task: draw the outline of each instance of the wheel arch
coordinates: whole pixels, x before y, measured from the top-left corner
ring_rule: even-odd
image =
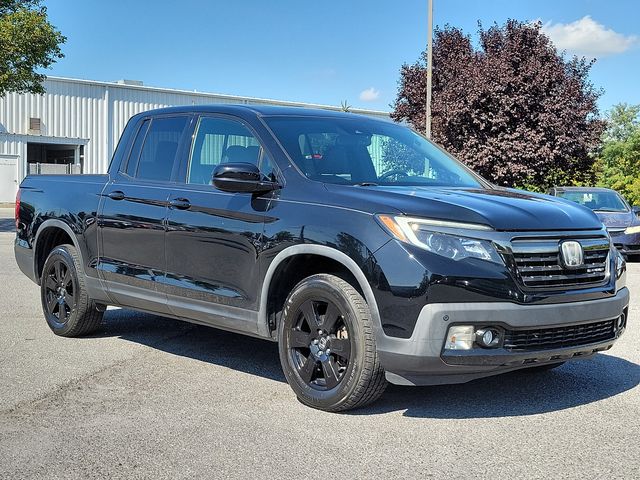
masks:
[[[35,236],[34,243],[34,265],[33,265],[35,277],[40,284],[42,269],[49,253],[56,247],[67,242],[61,241],[69,239],[75,248],[81,260],[81,266],[84,271],[84,266],[83,253],[75,233],[67,223],[57,219],[48,219],[40,225]]]
[[[277,254],[270,264],[263,280],[260,296],[259,313],[258,334],[265,337],[271,338],[271,329],[269,323],[269,295],[272,283],[280,266],[286,261],[298,256],[311,255],[328,259],[340,265],[351,274],[357,283],[354,287],[360,290],[369,307],[374,324],[380,333],[381,322],[376,300],[372,289],[363,271],[355,261],[344,253],[334,248],[321,245],[295,245],[286,248]]]

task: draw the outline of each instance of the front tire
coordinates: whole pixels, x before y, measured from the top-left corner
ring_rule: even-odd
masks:
[[[349,283],[334,275],[318,274],[306,278],[295,287],[287,299],[278,328],[279,351],[282,367],[288,382],[302,403],[317,409],[334,412],[358,408],[373,402],[381,396],[386,386],[384,371],[379,363],[376,348],[375,335],[368,306],[358,291]]]
[[[41,280],[41,298],[43,311],[48,324],[52,331],[57,335],[65,337],[73,337],[86,335],[95,331],[100,326],[103,316],[103,312],[97,310],[94,303],[88,296],[83,276],[78,274],[81,270],[80,258],[77,251],[73,245],[62,245],[53,249],[45,262]]]

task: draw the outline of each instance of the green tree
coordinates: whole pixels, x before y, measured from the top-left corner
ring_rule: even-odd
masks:
[[[42,83],[47,76],[37,71],[43,68],[47,68],[64,56],[59,47],[67,40],[48,20],[46,8],[41,5],[41,0],[0,0],[0,97],[11,91],[22,93],[45,93]]]
[[[604,133],[603,140],[605,143],[609,141],[623,141],[628,139],[636,131],[640,128],[640,105],[629,105],[625,103],[615,105],[608,113],[608,117],[607,128]]]
[[[640,205],[640,105],[631,106],[626,104],[620,104],[613,107],[608,116],[609,124],[603,135],[603,144],[596,165],[599,185],[617,190],[633,205]]]

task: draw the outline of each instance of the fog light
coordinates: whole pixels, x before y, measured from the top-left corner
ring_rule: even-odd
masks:
[[[481,346],[485,348],[492,348],[497,347],[500,341],[500,334],[497,329],[489,328],[484,328],[476,331],[475,336],[476,342]]]
[[[475,338],[473,326],[451,326],[449,329],[445,345],[445,349],[450,350],[467,350],[472,349]]]

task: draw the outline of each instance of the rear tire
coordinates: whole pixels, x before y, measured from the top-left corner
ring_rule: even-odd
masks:
[[[376,347],[375,334],[368,305],[357,290],[347,282],[336,276],[327,274],[318,274],[306,278],[297,285],[287,298],[278,328],[279,351],[282,368],[289,384],[301,402],[313,408],[333,412],[344,411],[364,406],[378,399],[386,388],[385,374],[379,363]]]
[[[48,324],[52,331],[57,335],[67,337],[74,337],[88,334],[96,331],[102,322],[103,312],[97,310],[93,301],[89,298],[83,276],[78,274],[81,270],[80,256],[73,245],[62,245],[53,249],[44,264],[41,282],[41,298],[43,311]]]

